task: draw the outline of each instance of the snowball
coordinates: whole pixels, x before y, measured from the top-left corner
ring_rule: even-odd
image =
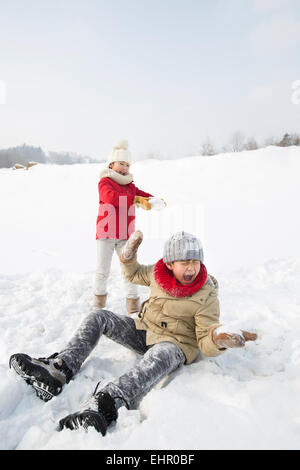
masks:
[[[223,325],[215,329],[215,333],[218,334],[223,333],[232,334],[236,334],[242,336],[243,336],[242,330],[232,325],[228,324],[227,325]]]
[[[158,210],[160,210],[164,209],[166,205],[162,198],[153,197],[149,199],[149,201],[153,209]]]

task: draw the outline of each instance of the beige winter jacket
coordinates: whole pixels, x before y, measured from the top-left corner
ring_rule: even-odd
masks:
[[[211,336],[213,329],[219,325],[219,317],[220,313],[218,297],[218,284],[214,276],[208,275],[207,280],[200,290],[188,297],[172,297],[161,288],[154,279],[153,272],[154,265],[140,265],[137,261],[136,257],[128,261],[124,261],[121,255],[124,276],[132,283],[150,287],[150,297],[142,304],[138,317],[135,321],[137,329],[147,330],[146,343],[150,345],[165,341],[177,344],[182,350],[186,357],[186,364],[192,363],[198,355],[200,349],[205,356],[216,356],[222,353],[213,342]]]

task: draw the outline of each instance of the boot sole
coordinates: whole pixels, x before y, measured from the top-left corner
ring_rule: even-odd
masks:
[[[46,369],[41,366],[36,365],[32,363],[32,358],[25,354],[15,354],[11,356],[9,363],[10,368],[13,368],[18,375],[24,379],[27,384],[32,386],[35,391],[37,396],[42,400],[46,402],[52,399],[53,397],[58,395],[62,390],[62,386],[60,382],[56,379],[52,377]]]
[[[60,420],[57,429],[59,432],[65,428],[72,430],[76,430],[80,427],[84,428],[87,433],[88,431],[88,427],[92,427],[98,432],[105,436],[107,429],[107,423],[104,417],[99,413],[95,411],[91,410],[86,410],[71,414]]]

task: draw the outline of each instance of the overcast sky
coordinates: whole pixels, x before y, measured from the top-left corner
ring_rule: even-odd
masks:
[[[300,76],[300,0],[28,0],[0,0],[0,99],[0,149],[25,143],[56,151],[71,151],[97,158],[105,158],[116,140],[126,137],[135,156],[160,151],[163,156],[173,157],[195,154],[207,136],[218,146],[224,145],[237,130],[260,141],[271,136],[276,137],[287,131],[300,133],[300,105],[292,102],[292,85]]]

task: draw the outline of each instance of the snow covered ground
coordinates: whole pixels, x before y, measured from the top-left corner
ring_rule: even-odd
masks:
[[[235,327],[257,332],[258,340],[239,350],[230,350],[218,358],[200,358],[196,363],[181,368],[165,388],[152,390],[143,401],[138,411],[121,410],[117,424],[112,427],[104,438],[95,431],[55,431],[58,420],[78,408],[90,395],[99,380],[105,383],[124,372],[139,359],[135,354],[103,337],[74,380],[63,391],[61,395],[47,403],[40,401],[33,392],[8,366],[9,356],[16,352],[25,352],[39,358],[60,350],[82,319],[91,310],[95,261],[95,223],[98,207],[97,183],[102,164],[64,166],[38,165],[28,171],[0,169],[0,218],[1,222],[0,263],[0,449],[300,449],[300,294],[300,256],[298,203],[300,199],[300,149],[270,147],[256,151],[167,161],[149,160],[135,163],[132,168],[137,186],[167,200],[168,206],[162,212],[137,210],[137,227],[145,233],[139,253],[141,263],[153,263],[161,257],[164,240],[175,231],[184,229],[198,235],[204,244],[205,263],[208,269],[219,281],[222,321]],[[109,286],[108,309],[125,314],[124,296],[118,260],[115,255]],[[147,298],[149,288],[140,287],[142,299]]]

